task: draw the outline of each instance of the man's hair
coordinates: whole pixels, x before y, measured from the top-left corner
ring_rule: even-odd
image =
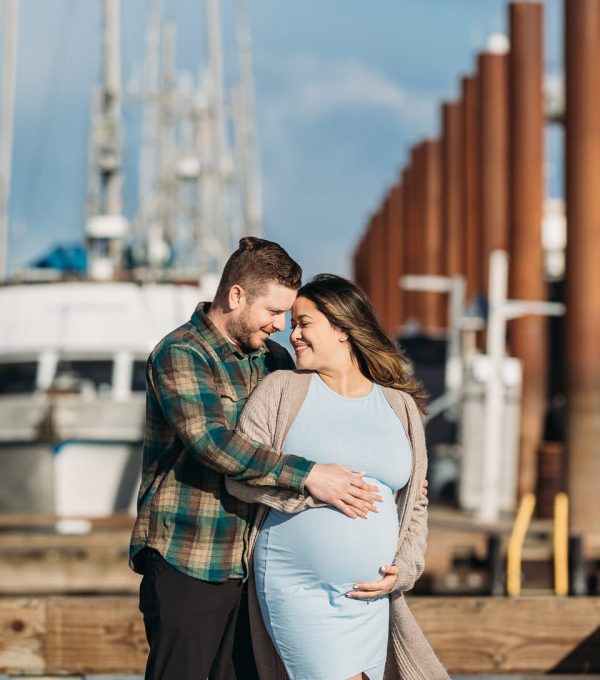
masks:
[[[238,285],[243,288],[250,302],[265,292],[269,283],[274,283],[296,290],[301,286],[302,269],[279,244],[267,240],[254,237],[245,237],[239,240],[239,247],[230,257],[225,265],[214,300],[225,301],[232,286]]]

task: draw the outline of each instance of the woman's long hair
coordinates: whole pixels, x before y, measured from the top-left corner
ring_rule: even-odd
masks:
[[[332,325],[347,334],[353,355],[363,375],[369,379],[381,385],[405,391],[412,396],[421,412],[426,413],[425,405],[427,397],[422,385],[414,376],[411,365],[403,351],[397,347],[384,330],[367,295],[360,287],[348,280],[332,274],[319,274],[299,289],[298,296],[310,300]]]

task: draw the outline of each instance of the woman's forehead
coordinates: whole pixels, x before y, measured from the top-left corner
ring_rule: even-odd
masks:
[[[292,314],[295,316],[299,316],[303,314],[314,314],[318,312],[316,305],[310,300],[306,298],[302,297],[297,297],[292,307]]]

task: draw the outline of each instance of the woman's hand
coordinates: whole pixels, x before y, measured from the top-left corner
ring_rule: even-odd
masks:
[[[345,594],[352,599],[366,600],[368,601],[386,596],[393,590],[399,571],[398,567],[391,565],[381,567],[380,572],[385,575],[378,581],[371,583],[359,583],[355,584],[354,589]]]
[[[354,599],[371,600],[388,595],[394,588],[399,571],[398,567],[391,565],[381,567],[380,570],[383,576],[379,581],[370,583],[357,583],[353,590],[349,591],[346,595]],[[428,497],[428,482],[425,478],[422,482],[420,492],[423,497]]]

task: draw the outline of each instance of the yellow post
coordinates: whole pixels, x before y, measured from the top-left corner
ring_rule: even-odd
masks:
[[[507,557],[507,592],[509,596],[519,596],[521,589],[521,568],[522,548],[535,505],[535,497],[533,493],[526,493],[522,498],[508,544]]]
[[[568,566],[568,504],[569,506],[567,493],[561,492],[556,494],[554,501],[554,518],[553,541],[554,567],[554,585],[555,595],[564,596],[568,594],[569,587]]]

